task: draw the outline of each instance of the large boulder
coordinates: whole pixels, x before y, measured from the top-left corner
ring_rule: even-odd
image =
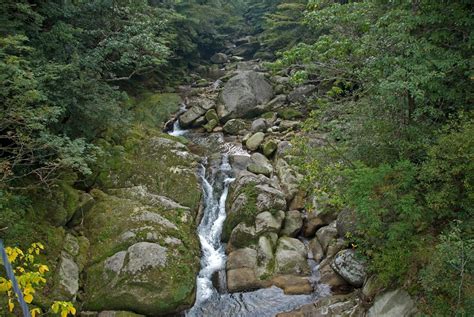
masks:
[[[255,231],[255,227],[242,222],[234,227],[230,235],[228,246],[228,250],[231,251],[240,248],[244,248],[252,245],[257,242],[257,235]]]
[[[303,221],[301,213],[297,210],[291,210],[286,213],[286,215],[283,228],[280,234],[283,236],[296,237],[297,235],[300,231],[303,225]]]
[[[129,199],[133,195],[112,196],[94,191],[97,203],[86,217],[84,224],[91,242],[89,264],[86,268],[85,292],[86,296],[84,306],[89,310],[121,310],[132,311],[146,315],[152,315],[158,313],[173,313],[191,306],[194,301],[195,291],[195,278],[199,268],[199,245],[195,232],[194,222],[189,209],[184,207],[171,208],[157,201],[147,203]],[[150,292],[150,288],[157,291]]]
[[[254,269],[257,265],[257,251],[253,249],[249,248],[241,248],[243,249],[238,249],[230,253],[227,260],[226,265],[226,269],[229,270],[241,268],[249,268]]]
[[[249,137],[246,142],[246,147],[251,151],[255,151],[259,148],[263,141],[265,137],[265,134],[262,132],[257,132]]]
[[[224,132],[231,135],[235,135],[244,134],[246,130],[248,127],[247,123],[243,120],[239,119],[232,119],[228,121],[227,121],[223,127]]]
[[[273,232],[277,233],[280,231],[285,214],[283,211],[276,212],[273,214],[267,211],[257,215],[255,220],[256,232],[259,235],[264,233]]]
[[[281,237],[278,241],[275,258],[275,272],[279,274],[292,274],[301,276],[302,275],[308,275],[310,271],[309,266],[307,262],[307,251],[305,245],[299,240],[294,238],[286,237]]]
[[[273,167],[269,160],[266,157],[260,153],[253,153],[250,158],[250,163],[247,167],[248,171],[249,171],[256,174],[262,174],[268,177],[273,173]]]
[[[67,253],[63,251],[61,255],[59,263],[58,280],[57,292],[59,292],[61,298],[65,300],[70,300],[75,299],[77,293],[79,289],[79,268],[72,257]]]
[[[291,201],[299,191],[299,184],[301,180],[301,175],[298,175],[284,159],[280,158],[276,160],[275,166],[275,170],[278,177],[280,181],[282,189],[285,194],[287,201]]]
[[[352,286],[333,269],[331,265],[332,259],[330,258],[326,258],[321,262],[319,267],[320,277],[320,283],[328,285],[332,292],[338,294],[342,293],[346,293],[352,290]]]
[[[117,150],[101,170],[97,180],[99,185],[108,193],[115,191],[131,196],[130,199],[164,202],[174,201],[179,205],[187,207],[196,212],[200,204],[202,194],[198,172],[200,158],[189,152],[186,146],[167,135],[160,135],[131,136],[127,141],[126,147]]]
[[[144,315],[163,315],[176,313],[190,307],[194,303],[196,279],[199,268],[199,244],[195,229],[195,221],[201,198],[201,191],[199,177],[197,173],[199,158],[188,152],[187,147],[168,137],[146,135],[140,138],[133,136],[128,140],[126,151],[103,171],[99,178],[105,192],[97,190],[92,191],[95,203],[83,219],[84,232],[90,242],[88,262],[84,270],[84,309],[95,311],[130,311]]]
[[[255,120],[254,120],[251,125],[251,131],[254,132],[265,132],[267,128],[267,124],[265,119],[263,118],[259,118]]]
[[[277,150],[278,145],[276,141],[274,140],[269,140],[262,145],[262,150],[265,156],[267,157],[271,157],[273,153]]]
[[[337,231],[335,222],[334,222],[329,225],[324,227],[323,227],[316,232],[316,235],[325,253],[326,252],[327,252],[328,247],[331,242],[336,239],[337,235]]]
[[[356,287],[362,287],[363,284],[366,278],[366,266],[365,261],[357,258],[354,250],[347,249],[341,251],[337,253],[331,265],[334,270],[350,284]]]
[[[307,277],[298,276],[290,275],[280,275],[273,278],[272,280],[272,284],[282,289],[286,295],[312,294],[313,290],[311,283]]]
[[[312,92],[316,89],[316,85],[304,85],[296,88],[288,95],[288,100],[293,103],[294,102],[305,102],[307,97],[311,96]]]
[[[239,269],[234,269],[227,271],[227,287],[229,292],[235,292],[248,291],[258,289],[262,287],[262,282],[258,279],[254,270],[250,268],[237,268]]]
[[[220,118],[226,121],[233,118],[238,118],[251,117],[265,111],[263,107],[273,96],[272,86],[267,81],[262,73],[258,73],[254,71],[242,71],[228,81],[225,85],[221,93],[219,103],[217,107],[218,113]]]
[[[253,226],[257,215],[263,212],[268,211],[272,213],[278,212],[282,210],[286,210],[286,203],[285,196],[277,186],[279,185],[274,183],[270,179],[262,175],[256,175],[243,170],[237,175],[236,179],[230,187],[229,194],[226,203],[226,209],[228,213],[227,217],[224,223],[223,236],[222,234],[223,241],[228,241],[231,232],[239,223],[244,222],[249,225]]]
[[[373,306],[369,310],[366,317],[407,317],[414,316],[417,310],[416,309],[415,303],[408,293],[403,290],[398,289],[393,291],[387,292],[376,297]]]
[[[227,62],[228,60],[228,56],[226,54],[222,53],[215,53],[211,58],[211,62],[215,64],[223,64]]]
[[[198,126],[198,119],[204,116],[208,110],[212,109],[215,106],[215,102],[213,100],[203,97],[196,97],[190,102],[191,108],[182,114],[179,118],[179,122],[181,127],[185,128]]]

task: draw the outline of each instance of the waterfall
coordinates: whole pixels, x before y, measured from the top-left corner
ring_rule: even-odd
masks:
[[[211,181],[206,178],[206,169],[202,166],[201,174],[204,197],[204,213],[200,224],[198,227],[198,234],[201,245],[202,254],[201,263],[201,270],[198,276],[197,283],[197,287],[196,306],[212,297],[217,292],[212,284],[212,276],[220,270],[225,269],[226,257],[224,248],[220,240],[223,226],[226,216],[225,204],[228,193],[229,186],[234,179],[230,177],[231,168],[228,162],[228,156],[224,153],[219,169],[216,174],[212,173],[211,175],[217,178]],[[221,194],[217,189],[222,186],[213,187],[210,182],[222,182],[223,188]],[[192,315],[192,311],[188,314]]]

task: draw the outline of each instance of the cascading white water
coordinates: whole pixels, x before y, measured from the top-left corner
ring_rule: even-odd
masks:
[[[270,317],[282,312],[288,311],[312,302],[319,297],[326,295],[326,290],[317,284],[318,276],[318,269],[315,263],[309,263],[313,271],[315,293],[308,295],[285,295],[282,290],[275,286],[250,292],[221,294],[213,285],[213,276],[220,272],[225,272],[226,256],[224,246],[221,241],[221,235],[226,215],[225,207],[230,185],[233,181],[231,167],[227,158],[231,155],[248,155],[246,151],[242,149],[241,145],[234,143],[226,143],[222,134],[217,133],[209,134],[196,133],[188,130],[182,130],[176,122],[174,128],[169,134],[177,136],[184,135],[193,142],[209,150],[211,154],[210,163],[200,169],[203,193],[203,213],[201,221],[198,227],[198,234],[201,245],[201,269],[197,278],[196,300],[194,306],[184,314],[188,317]],[[220,152],[222,156],[214,156],[215,152]]]
[[[202,219],[198,229],[198,235],[200,240],[202,256],[201,259],[201,269],[197,279],[197,290],[195,306],[186,314],[189,316],[198,316],[197,310],[199,309],[200,305],[210,299],[214,295],[218,294],[212,284],[212,275],[225,268],[226,258],[225,251],[221,242],[220,242],[223,225],[226,217],[225,203],[228,194],[229,186],[234,179],[230,177],[231,167],[229,163],[227,154],[223,154],[219,170],[215,173],[211,173],[210,177],[216,177],[210,181],[206,177],[206,170],[203,166],[201,170],[201,174],[204,197],[204,210]],[[215,181],[223,182],[223,187],[220,193],[216,190],[219,186],[212,186],[218,184],[211,184]]]
[[[180,125],[179,122],[179,120],[176,120],[173,125],[173,127],[172,131],[169,132],[170,135],[175,136],[181,136],[188,132],[186,131],[188,130],[183,130]]]

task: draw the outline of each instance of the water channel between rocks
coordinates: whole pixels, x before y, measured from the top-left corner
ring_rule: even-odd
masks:
[[[205,148],[211,153],[202,166],[200,171],[203,193],[203,209],[201,221],[197,229],[201,245],[201,267],[197,280],[197,286],[196,301],[193,307],[184,314],[189,317],[212,316],[237,316],[241,317],[262,316],[274,316],[279,313],[291,310],[314,301],[328,292],[318,284],[318,269],[316,263],[310,259],[309,262],[312,272],[311,280],[315,290],[311,295],[285,295],[282,289],[274,286],[249,292],[226,293],[225,276],[226,259],[225,246],[221,241],[221,235],[226,215],[226,201],[230,185],[234,181],[232,168],[229,162],[229,155],[249,155],[238,143],[227,143],[221,133],[206,134],[189,131],[181,130],[177,122],[170,134],[176,136],[184,136],[193,142]],[[216,289],[213,282],[217,275],[219,277],[220,290]]]

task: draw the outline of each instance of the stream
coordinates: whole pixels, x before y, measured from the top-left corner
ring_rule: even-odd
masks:
[[[250,292],[226,293],[225,278],[226,259],[225,246],[221,241],[221,235],[226,215],[225,205],[230,185],[234,180],[231,166],[229,162],[229,155],[249,155],[238,143],[226,142],[222,133],[198,133],[182,130],[176,122],[173,130],[168,133],[177,136],[184,136],[194,143],[204,147],[211,153],[207,158],[200,170],[203,194],[203,207],[202,218],[197,230],[201,246],[201,267],[197,280],[197,291],[195,305],[184,314],[189,317],[212,316],[228,316],[251,317],[256,316],[267,317],[274,316],[279,313],[289,311],[310,303],[328,293],[327,289],[317,283],[319,276],[318,267],[314,261],[309,261],[312,272],[312,279],[315,291],[309,295],[285,295],[282,289],[275,286]],[[220,284],[219,290],[213,285]]]

